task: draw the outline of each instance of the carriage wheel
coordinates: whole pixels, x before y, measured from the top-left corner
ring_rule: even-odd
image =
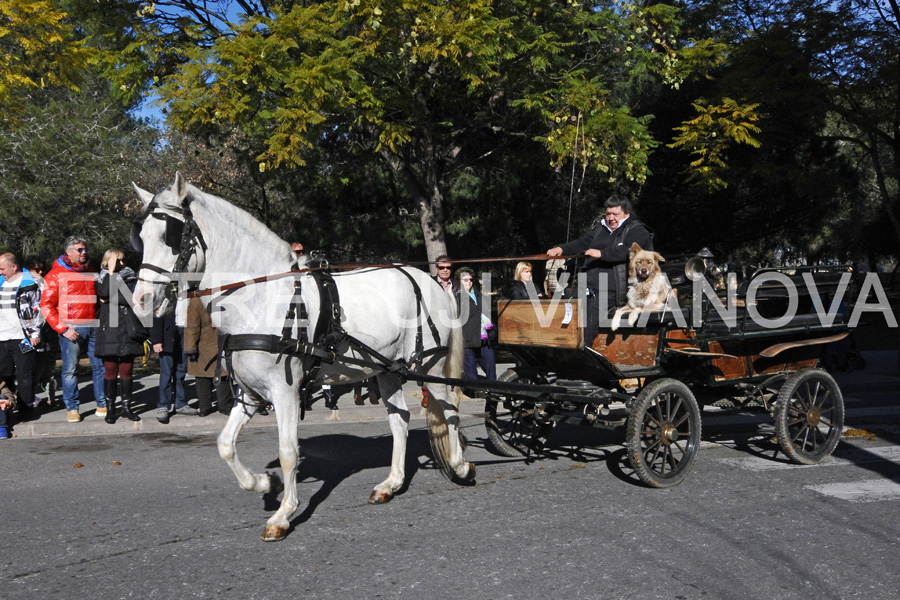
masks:
[[[664,378],[655,381],[644,387],[635,399],[627,422],[626,443],[629,459],[634,470],[643,482],[653,487],[664,488],[675,486],[683,480],[691,469],[699,447],[701,434],[700,411],[695,398],[686,385],[674,379]]]
[[[498,454],[509,457],[520,457],[542,447],[553,428],[553,423],[535,420],[535,403],[509,398],[501,402],[486,400],[485,415],[485,426],[490,444]],[[528,378],[521,378],[514,370],[509,369],[499,377],[498,381],[508,382],[529,383]]]
[[[791,375],[784,383],[777,397],[774,414],[777,440],[782,451],[792,462],[808,465],[817,464],[832,453],[841,437],[844,417],[844,404],[840,388],[830,374],[820,369],[806,369]]]

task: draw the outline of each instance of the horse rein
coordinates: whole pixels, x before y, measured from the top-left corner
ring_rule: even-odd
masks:
[[[171,271],[150,263],[142,263],[138,270],[148,269],[168,278],[164,281],[145,278],[138,276],[138,280],[157,285],[161,284],[166,286],[166,296],[173,304],[178,297],[178,280],[172,277],[181,274],[191,258],[197,254],[198,247],[205,253],[208,247],[186,201],[180,210],[182,227],[177,258]],[[347,263],[329,264],[325,259],[313,257],[319,261],[318,267],[295,268],[287,272],[266,275],[213,288],[187,291],[183,297],[190,299],[241,288],[256,284],[319,271],[394,268],[405,266],[431,266],[438,261],[420,261],[404,263]],[[161,207],[154,200],[144,209],[140,218],[134,222],[132,234],[132,247],[136,250],[142,250],[135,241],[140,238],[136,228],[150,216],[167,221],[166,243],[174,250],[175,238],[169,234],[173,216],[167,212],[157,213],[155,209],[176,211]],[[578,255],[549,256],[545,253],[518,257],[498,257],[439,261],[444,263],[480,263],[562,259],[573,258]]]
[[[325,260],[321,266],[303,268],[281,273],[266,275],[246,280],[200,290],[191,290],[186,293],[187,298],[201,297],[252,285],[300,275],[317,271],[336,270],[379,269],[393,269],[405,266],[430,266],[437,262],[422,261],[403,263],[344,263],[330,264]],[[437,261],[443,263],[478,263],[538,260],[550,260],[574,258],[579,255],[550,256],[545,254],[516,257],[499,257],[475,259],[445,260]]]

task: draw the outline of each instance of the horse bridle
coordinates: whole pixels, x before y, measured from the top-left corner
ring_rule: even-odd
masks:
[[[179,282],[177,276],[183,272],[192,257],[196,256],[199,248],[205,254],[208,247],[196,222],[193,218],[188,199],[185,199],[183,206],[179,209],[162,207],[154,200],[143,210],[141,216],[133,222],[131,234],[131,245],[134,250],[143,253],[143,245],[140,235],[143,224],[149,216],[166,222],[165,243],[177,256],[171,271],[150,263],[142,263],[138,270],[148,269],[166,277],[166,282],[138,277],[138,280],[153,284],[165,283],[165,296],[173,305],[177,299]],[[178,211],[182,215],[180,219],[164,210]]]

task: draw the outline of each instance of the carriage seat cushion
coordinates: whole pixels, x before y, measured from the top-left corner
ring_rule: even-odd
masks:
[[[822,326],[822,322],[817,314],[804,313],[795,315],[785,324],[776,328],[771,327],[771,321],[775,321],[778,317],[766,317],[767,321],[759,321],[752,319],[745,309],[740,309],[737,314],[737,324],[731,328],[718,311],[711,311],[704,319],[702,327],[705,332],[709,333],[741,331],[743,332],[773,330],[783,330],[795,328],[817,328]],[[845,322],[845,315],[838,314],[833,324],[840,325]]]
[[[837,271],[831,272],[813,273],[814,289],[817,294],[824,295],[833,295],[837,288],[844,273]],[[755,296],[757,300],[773,298],[788,298],[788,290],[778,281],[771,280],[763,282],[757,289]],[[810,295],[813,291],[807,284],[801,273],[787,276],[799,295],[804,296]],[[746,279],[739,284],[736,294],[738,299],[745,299],[752,279]],[[764,272],[756,277],[766,276]]]

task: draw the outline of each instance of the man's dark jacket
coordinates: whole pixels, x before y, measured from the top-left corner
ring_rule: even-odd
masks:
[[[180,357],[182,350],[182,343],[183,332],[176,326],[174,310],[162,317],[154,317],[150,333],[150,341],[152,345],[163,344],[163,353],[173,354]]]
[[[632,244],[636,243],[643,249],[652,250],[652,237],[649,229],[632,215],[622,223],[614,232],[610,232],[602,221],[592,232],[576,240],[559,245],[565,255],[577,254],[591,248],[601,250],[600,259],[589,258],[585,265],[588,288],[596,291],[600,295],[606,295],[616,307],[624,306],[627,301],[627,274],[630,249]],[[608,285],[601,286],[601,273],[606,273]]]

